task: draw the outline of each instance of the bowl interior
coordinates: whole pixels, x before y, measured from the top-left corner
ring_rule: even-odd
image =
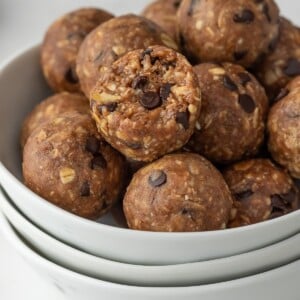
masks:
[[[0,126],[1,130],[0,141],[0,159],[2,163],[18,180],[22,182],[22,157],[20,143],[20,131],[24,120],[37,104],[49,96],[53,93],[48,86],[43,76],[40,66],[39,56],[40,46],[35,46],[17,57],[1,71],[0,66],[0,88],[2,96],[0,115]],[[99,219],[98,222],[111,226],[124,227],[122,217],[121,208],[117,206],[112,212]]]

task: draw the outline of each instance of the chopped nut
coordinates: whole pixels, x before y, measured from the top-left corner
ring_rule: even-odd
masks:
[[[225,69],[221,68],[213,68],[209,70],[209,74],[210,73],[214,75],[224,75],[226,73]]]
[[[63,184],[65,184],[69,183],[73,181],[75,177],[75,173],[76,174],[74,169],[67,167],[65,167],[61,169],[59,173],[60,179]]]
[[[120,97],[115,95],[109,94],[105,92],[104,92],[100,94],[96,93],[92,93],[91,96],[91,98],[99,103],[111,103],[109,102],[120,100]]]

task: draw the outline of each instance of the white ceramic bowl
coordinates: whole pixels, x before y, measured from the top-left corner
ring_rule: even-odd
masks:
[[[299,300],[300,259],[288,265],[263,273],[241,279],[214,284],[191,287],[167,287],[163,288],[155,287],[139,287],[116,284],[91,278],[71,271],[49,261],[35,252],[25,244],[12,228],[0,212],[0,227],[11,244],[15,247],[22,257],[44,277],[48,281],[58,288],[64,295],[66,299],[79,300],[98,300],[99,298],[107,300],[180,300],[197,300],[201,299],[210,300],[231,300],[235,299],[252,300],[267,300],[265,299],[280,300],[284,299],[293,300]]]
[[[279,243],[251,252],[231,257],[202,262],[164,266],[151,266],[133,265],[115,262],[87,254],[64,244],[49,236],[29,222],[13,205],[10,201],[7,195],[0,191],[0,206],[3,212],[14,227],[30,245],[32,245],[38,252],[52,261],[79,273],[100,279],[123,284],[142,286],[188,286],[218,282],[235,279],[255,274],[281,266],[300,258],[300,233]]]
[[[17,56],[0,68],[0,87],[1,95],[0,128],[1,132],[0,137],[0,182],[19,209],[34,223],[50,234],[67,243],[86,252],[112,260],[130,263],[143,264],[174,264],[192,262],[229,256],[246,252],[266,246],[279,241],[296,233],[300,230],[300,210],[283,217],[258,224],[240,228],[213,232],[181,233],[158,233],[129,230],[117,227],[110,215],[100,219],[98,223],[78,217],[55,206],[46,201],[28,189],[22,184],[21,169],[21,162],[19,148],[19,134],[22,123],[26,115],[34,106],[39,101],[48,96],[50,92],[43,79],[39,65],[39,47],[36,46]]]

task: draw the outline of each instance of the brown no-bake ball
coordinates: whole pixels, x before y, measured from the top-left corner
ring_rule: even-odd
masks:
[[[178,14],[179,40],[182,48],[191,59],[196,62],[234,62],[249,68],[260,59],[262,55],[268,52],[268,47],[278,36],[279,9],[273,0],[211,0],[207,1],[189,0],[183,0],[179,8]]]
[[[48,83],[53,90],[57,92],[63,91],[80,92],[80,86],[76,71],[76,59],[79,48],[86,35],[100,24],[114,17],[108,12],[95,8],[84,8],[69,13],[63,16],[52,24],[49,28],[46,34],[42,45],[41,54],[41,63],[44,75]]]
[[[78,111],[77,112],[89,114],[89,103],[88,99],[81,94],[70,93],[66,92],[61,92],[63,93],[56,94],[46,99],[37,105],[32,112],[28,115],[23,124],[21,132],[21,147],[23,148],[28,138],[33,131],[42,124],[51,120],[66,112]]]
[[[24,149],[23,162],[23,173],[25,184],[32,190],[54,204],[70,212],[86,218],[96,219],[108,211],[117,200],[122,189],[124,166],[124,158],[107,144],[98,132],[93,120],[89,115],[76,113],[66,113],[39,127],[29,137]]]
[[[157,24],[163,29],[175,40],[177,35],[177,21],[176,19],[177,11],[182,0],[158,0],[149,4],[144,10],[142,14],[145,17],[151,20]]]
[[[123,204],[124,211],[129,228],[150,231],[164,231],[169,232],[218,230],[217,229],[225,229],[229,218],[232,206],[232,196],[224,180],[221,175],[209,161],[202,157],[196,154],[174,154],[168,155],[141,169],[136,173],[127,189]]]
[[[138,161],[152,161],[159,157],[182,147],[188,140],[193,133],[196,121],[199,115],[201,101],[197,78],[192,67],[184,56],[169,48],[162,46],[155,46],[142,50],[131,51],[115,62],[110,69],[101,73],[95,89],[91,92],[91,102],[92,114],[103,137],[115,148],[129,158]]]
[[[85,40],[80,48],[77,60],[77,71],[80,81],[82,89],[87,97],[89,97],[91,91],[94,87],[96,83],[100,73],[105,73],[112,63],[131,50],[142,49],[146,48],[151,45],[165,45],[172,48],[177,49],[177,46],[173,40],[157,25],[146,18],[130,14],[115,18],[97,27]]]
[[[268,144],[269,150],[274,160],[289,170],[290,174],[294,177],[300,179],[300,76],[298,76],[288,84],[286,88],[282,90],[279,101],[272,106],[268,119],[268,131],[269,137]]]
[[[291,22],[284,18],[280,18],[280,31],[279,40],[275,43],[270,45],[270,48],[273,52],[266,56],[265,58],[256,70],[256,74],[266,89],[270,99],[274,100],[280,91],[281,88],[285,87],[292,78],[300,74],[300,28],[294,26]]]
[[[235,199],[232,211],[231,220],[228,227],[237,227],[256,223],[281,216],[291,212],[298,208],[299,194],[292,180],[288,174],[274,165],[269,159],[254,159],[252,160],[244,161],[231,166],[223,173],[225,179]]]
[[[203,155],[209,159],[217,163],[227,163],[239,160],[243,158],[255,155],[263,141],[264,135],[264,123],[268,107],[268,100],[263,88],[254,77],[241,66],[228,63],[219,64],[205,63],[193,67],[198,77],[202,96],[202,107],[200,116],[196,124],[195,132],[190,141],[188,146],[194,151]]]

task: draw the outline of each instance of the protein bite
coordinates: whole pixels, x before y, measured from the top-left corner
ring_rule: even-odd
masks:
[[[274,43],[270,43],[270,48],[273,52],[267,55],[260,65],[258,67],[256,71],[256,75],[265,87],[270,99],[274,100],[280,91],[280,89],[285,87],[293,77],[300,75],[300,29],[284,18],[280,18],[280,33],[278,41],[274,40]]]
[[[182,0],[158,0],[151,3],[146,7],[142,13],[143,16],[151,20],[157,24],[163,29],[176,41],[177,35],[177,21],[176,19],[177,11]]]
[[[177,46],[170,36],[165,33],[159,26],[146,18],[130,14],[115,18],[97,27],[85,40],[81,46],[80,49],[77,60],[77,73],[79,77],[82,89],[87,97],[89,97],[91,91],[94,87],[96,83],[100,73],[105,73],[112,63],[131,50],[142,49],[146,48],[151,45],[165,45],[172,48],[177,49]]]
[[[287,85],[287,87],[282,90],[278,98],[278,102],[272,106],[268,119],[268,148],[274,160],[281,165],[289,170],[290,174],[294,177],[300,179],[300,76],[298,76]]]
[[[152,163],[141,169],[136,173],[127,189],[123,204],[124,211],[129,228],[140,230],[153,231],[180,232],[216,230],[225,228],[229,219],[233,200],[230,192],[222,176],[212,164],[204,158],[196,154],[172,154],[164,157]]]
[[[101,23],[113,18],[113,15],[100,9],[94,8],[83,8],[78,10],[68,13],[53,23],[49,28],[46,34],[42,45],[41,54],[41,63],[44,75],[48,83],[53,90],[57,92],[65,91],[74,92],[80,92],[80,86],[76,71],[76,59],[79,48],[82,42],[89,32],[95,28]]]
[[[162,46],[155,46],[142,50],[136,50],[128,53],[114,63],[111,68],[99,75],[99,79],[95,88],[91,94],[91,101],[92,114],[103,137],[116,149],[132,160],[150,162],[165,154],[181,148],[189,139],[193,132],[200,110],[201,99],[197,79],[192,67],[184,56],[169,48]]]
[[[228,227],[237,227],[256,223],[281,216],[291,212],[298,208],[299,194],[290,176],[284,171],[276,166],[267,159],[254,159],[235,164],[226,169],[223,174],[226,181],[235,199],[231,217]]]
[[[273,0],[211,0],[207,1],[189,0],[183,0],[178,11],[178,18],[179,38],[181,47],[194,63],[207,62],[234,62],[246,67],[250,67],[259,61],[263,55],[269,51],[269,45],[275,42],[278,36],[279,11],[277,6]]]
[[[86,218],[96,219],[108,211],[117,200],[123,186],[124,158],[107,144],[98,132],[93,120],[89,115],[76,113],[66,113],[39,127],[29,137],[24,149],[23,160],[23,173],[25,184],[33,191],[42,197],[56,205],[70,212]]]
[[[255,155],[258,151],[263,141],[266,115],[268,110],[268,100],[263,87],[258,82],[255,78],[241,66],[229,63],[218,64],[204,63],[194,67],[194,71],[196,72],[202,94],[202,107],[200,116],[196,123],[195,131],[188,145],[192,150],[203,155],[215,163],[224,164],[240,160],[243,158]]]
[[[33,131],[42,124],[51,120],[66,112],[77,112],[85,114],[89,114],[90,112],[88,99],[81,94],[70,93],[66,92],[62,92],[49,97],[37,105],[32,112],[28,115],[23,124],[21,131],[21,147],[23,148],[28,138]]]

